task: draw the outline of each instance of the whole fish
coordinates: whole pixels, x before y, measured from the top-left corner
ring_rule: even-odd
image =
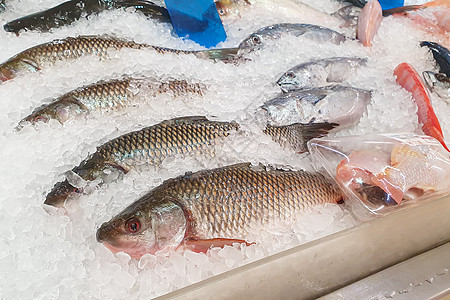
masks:
[[[366,64],[367,59],[355,57],[336,57],[311,61],[295,66],[287,71],[278,79],[277,83],[281,88],[285,92],[293,90],[297,90],[307,88],[311,88],[323,86],[329,83],[341,83],[349,77],[356,68]]]
[[[304,36],[312,40],[319,42],[331,42],[335,44],[340,44],[346,40],[345,36],[331,29],[324,27],[310,24],[288,23],[279,23],[259,29],[244,40],[239,46],[240,52],[243,53],[261,49],[268,40],[280,39],[283,35],[288,34],[298,37],[300,36]]]
[[[86,114],[90,112],[108,109],[119,109],[123,107],[155,96],[158,94],[164,93],[175,97],[190,94],[196,94],[201,95],[205,87],[197,83],[189,83],[184,80],[172,80],[165,82],[159,82],[153,79],[147,78],[128,78],[117,80],[117,79],[105,82],[100,82],[80,88],[63,95],[55,100],[39,108],[20,122],[19,129],[27,122],[34,124],[38,122],[47,122],[51,119],[57,119],[61,124],[70,118],[80,114]]]
[[[424,71],[423,74],[424,80],[427,85],[431,91],[433,91],[440,97],[449,103],[450,103],[450,78],[444,74],[432,72],[430,71]]]
[[[412,98],[418,107],[417,114],[419,123],[422,125],[422,129],[424,133],[438,140],[449,153],[450,151],[445,143],[440,123],[434,111],[426,89],[417,71],[408,63],[401,63],[394,69],[394,75],[396,78],[396,82],[403,88],[412,94]]]
[[[277,219],[291,220],[297,212],[318,204],[327,203],[335,203],[341,199],[341,195],[336,192],[330,183],[321,174],[314,174],[303,171],[289,171],[269,170],[259,167],[253,167],[249,164],[239,164],[220,168],[190,173],[166,181],[130,205],[108,222],[104,223],[97,231],[97,240],[114,252],[124,251],[134,258],[139,258],[146,253],[153,254],[159,250],[188,249],[197,252],[206,252],[211,246],[220,247],[234,243],[244,243],[249,226],[253,223],[267,224]]]
[[[81,36],[76,38],[72,37],[56,40],[27,49],[16,55],[0,65],[0,81],[7,81],[23,73],[39,71],[46,66],[54,64],[58,61],[71,61],[87,55],[96,55],[102,58],[106,57],[109,50],[118,50],[123,48],[140,49],[146,48],[155,50],[160,53],[192,54],[200,58],[207,59],[225,59],[223,60],[233,59],[238,49],[218,49],[199,51],[189,51],[166,48],[137,43],[130,41],[125,41],[113,38],[89,36]]]
[[[357,30],[357,39],[365,46],[372,47],[372,41],[377,32],[383,18],[382,9],[380,3],[376,0],[370,0],[363,8],[360,15],[358,19]]]
[[[238,130],[239,125],[233,122],[222,122],[210,121],[204,117],[185,117],[164,121],[158,124],[125,134],[108,142],[97,148],[96,152],[91,155],[72,170],[73,180],[69,178],[62,182],[57,183],[52,190],[46,197],[45,204],[60,207],[64,205],[65,200],[72,196],[85,192],[82,185],[97,180],[103,181],[110,171],[117,171],[125,173],[139,166],[151,165],[158,166],[167,158],[182,154],[213,151],[213,145],[219,140],[227,136],[233,131]]]
[[[430,42],[424,41],[419,44],[422,46],[427,46],[431,51],[435,60],[438,65],[440,69],[440,73],[444,73],[447,77],[450,77],[450,51],[446,48],[439,44],[434,42]]]
[[[284,125],[300,122],[301,123],[318,123],[322,122],[337,123],[342,127],[352,125],[358,121],[366,110],[371,97],[371,91],[351,87],[339,86],[330,86],[328,87],[316,88],[286,93],[266,102],[261,108],[268,113],[269,121]]]
[[[38,30],[44,32],[51,30],[51,29],[69,25],[83,17],[87,17],[94,14],[97,14],[105,10],[132,7],[145,15],[161,22],[170,23],[170,16],[165,8],[155,5],[152,2],[143,0],[70,0],[49,9],[22,17],[9,22],[4,25],[4,31],[13,32],[17,34],[20,30]]]
[[[264,130],[264,133],[272,137],[273,140],[278,143],[282,146],[286,148],[290,148],[299,153],[308,152],[307,143],[308,141],[314,138],[322,137],[328,134],[330,130],[332,130],[339,125],[335,123],[318,123],[306,124],[296,123],[292,124],[283,126],[275,126],[268,124]]]

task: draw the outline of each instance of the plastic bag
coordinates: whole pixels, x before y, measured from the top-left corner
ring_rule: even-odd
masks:
[[[398,208],[416,203],[421,199],[450,194],[450,159],[449,154],[436,139],[426,136],[411,134],[384,134],[380,135],[342,137],[313,139],[308,143],[308,147],[317,168],[324,168],[327,172],[340,187],[346,197],[345,201],[350,204],[354,214],[361,219],[365,219],[378,215],[382,215]]]

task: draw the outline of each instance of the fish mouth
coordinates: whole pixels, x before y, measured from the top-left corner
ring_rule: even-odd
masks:
[[[65,202],[69,197],[72,194],[77,193],[81,193],[82,189],[77,188],[71,185],[67,180],[64,181],[56,184],[47,196],[45,202],[44,200],[44,204],[49,205],[56,207],[60,207],[58,208],[64,207]]]

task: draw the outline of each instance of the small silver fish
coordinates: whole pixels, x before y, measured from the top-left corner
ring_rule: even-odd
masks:
[[[316,88],[286,93],[266,102],[261,108],[267,112],[270,122],[274,122],[281,125],[296,123],[318,123],[322,122],[335,123],[339,124],[341,127],[356,124],[367,109],[367,106],[371,98],[371,91],[351,87],[341,86],[330,86],[328,87]]]
[[[284,92],[301,89],[318,87],[323,86],[329,83],[340,83],[347,79],[356,68],[366,64],[367,59],[355,57],[334,57],[330,58],[310,61],[296,66],[288,70],[278,79],[277,83]]]
[[[432,72],[430,71],[425,71],[424,73],[423,71],[423,76],[426,83],[430,90],[435,92],[436,94],[447,102],[450,103],[450,78],[445,75],[446,74]]]
[[[308,37],[310,39],[319,42],[331,42],[335,44],[339,44],[345,41],[347,38],[343,35],[331,29],[324,27],[310,24],[290,23],[279,23],[259,29],[248,37],[239,45],[240,53],[250,52],[262,48],[267,40],[273,40],[281,38],[285,34],[290,34],[297,37],[302,36]]]

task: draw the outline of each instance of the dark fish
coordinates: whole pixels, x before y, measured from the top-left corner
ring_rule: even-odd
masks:
[[[339,1],[344,2],[351,3],[351,4],[360,8],[362,8],[366,5],[368,1],[362,0],[341,0]]]
[[[9,22],[4,25],[4,31],[13,32],[17,34],[20,30],[38,30],[44,32],[51,30],[51,29],[69,25],[83,17],[87,17],[94,14],[97,14],[105,10],[132,7],[141,12],[145,15],[161,22],[170,23],[171,21],[167,10],[148,1],[138,0],[71,0],[60,4],[50,9],[28,15]]]
[[[131,41],[125,41],[113,38],[89,36],[81,36],[76,38],[72,37],[56,40],[27,49],[16,55],[0,65],[0,81],[7,81],[23,73],[34,72],[40,70],[46,66],[54,64],[58,61],[71,61],[87,55],[96,55],[101,58],[105,58],[110,50],[118,50],[123,48],[138,49],[146,48],[155,50],[159,53],[192,54],[200,58],[218,60],[233,60],[238,50],[237,48],[225,49],[216,49],[200,51],[189,51],[173,49],[136,43]]]
[[[213,246],[220,247],[234,243],[245,243],[246,233],[252,223],[266,224],[278,219],[289,220],[293,219],[296,213],[310,207],[325,203],[335,203],[343,197],[334,190],[331,183],[321,175],[300,171],[269,170],[261,167],[253,167],[249,164],[240,164],[221,168],[191,173],[166,181],[130,205],[123,211],[101,226],[97,232],[97,240],[114,252],[124,251],[134,258],[139,258],[146,253],[154,253],[159,250],[181,248],[203,253]]]
[[[163,93],[175,97],[183,95],[192,94],[202,95],[203,86],[197,83],[191,84],[184,80],[172,80],[165,82],[159,82],[153,79],[147,78],[126,78],[128,79],[114,80],[92,84],[72,91],[37,109],[31,114],[21,121],[19,128],[27,122],[34,124],[38,122],[46,122],[51,119],[55,119],[62,123],[74,116],[80,114],[86,114],[94,111],[98,111],[108,109],[118,109],[134,103],[139,100],[144,101],[147,99]]]
[[[324,27],[310,24],[288,23],[281,23],[265,27],[258,30],[245,39],[238,47],[242,50],[239,52],[250,52],[262,48],[267,40],[273,40],[281,38],[285,34],[289,34],[297,37],[304,36],[318,42],[331,42],[335,44],[340,44],[346,40],[345,36],[331,29]]]
[[[4,11],[6,9],[5,0],[0,0],[0,12]]]
[[[97,179],[103,180],[111,170],[126,173],[130,170],[139,166],[151,165],[158,166],[167,158],[182,154],[205,152],[213,153],[213,145],[219,140],[228,136],[230,132],[238,130],[239,125],[233,122],[222,122],[210,121],[204,117],[185,117],[165,121],[143,129],[125,134],[108,142],[97,148],[96,152],[91,155],[72,170],[79,181],[93,181]],[[62,207],[66,199],[75,194],[83,193],[83,187],[66,179],[65,181],[56,184],[50,193],[46,196],[45,204]]]
[[[425,71],[424,73],[423,71],[423,77],[425,82],[430,90],[435,92],[439,97],[443,99],[447,102],[450,103],[450,77],[446,76],[445,74],[437,73],[429,71]]]
[[[278,143],[284,147],[290,147],[295,151],[299,153],[308,152],[307,143],[311,139],[324,136],[328,134],[328,132],[339,125],[335,123],[316,123],[306,124],[296,123],[291,125],[281,126],[273,126],[268,124],[265,128],[264,133],[272,137],[273,140]]]
[[[355,57],[332,57],[334,58],[329,58],[317,60],[313,60],[303,63],[292,68],[287,71],[278,79],[277,83],[284,92],[285,92],[307,88],[321,87],[330,83],[340,83],[347,79],[357,68],[363,65],[368,61],[366,59]]]
[[[450,77],[450,51],[446,48],[439,44],[434,42],[430,42],[424,41],[419,44],[422,46],[427,46],[431,51],[435,60],[438,65],[440,69],[440,73],[444,73],[447,77]]]

